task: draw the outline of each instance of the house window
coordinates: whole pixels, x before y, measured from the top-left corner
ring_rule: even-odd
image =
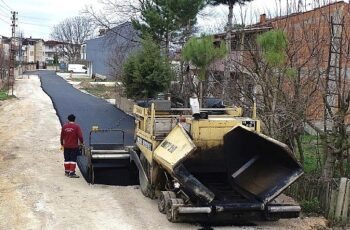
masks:
[[[34,56],[34,51],[30,51],[30,56]]]

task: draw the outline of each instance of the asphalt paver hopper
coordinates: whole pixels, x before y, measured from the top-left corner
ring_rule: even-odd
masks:
[[[135,105],[134,112],[136,119],[136,140],[137,148],[130,149],[131,157],[138,167],[140,180],[140,187],[143,194],[151,198],[158,198],[158,207],[160,212],[165,213],[169,221],[175,222],[182,221],[215,221],[260,220],[286,218],[291,218],[299,216],[300,206],[296,204],[277,203],[276,199],[283,191],[303,174],[302,168],[286,145],[260,133],[260,121],[252,118],[242,117],[241,110],[222,108],[223,114],[208,115],[208,109],[199,109],[196,116],[179,114],[179,109],[174,109],[164,106],[166,102],[162,101],[160,107],[155,100],[151,107],[143,108]]]

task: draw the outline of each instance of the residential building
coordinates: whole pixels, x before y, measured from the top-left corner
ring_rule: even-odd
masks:
[[[42,39],[38,39],[34,46],[34,50],[35,60],[41,62],[45,62],[45,55],[44,40]]]
[[[51,40],[49,40],[44,42],[45,48],[45,62],[48,64],[53,64],[55,56],[57,56],[58,59],[57,60],[59,63],[64,62],[63,54],[64,52],[64,43],[62,42]]]
[[[86,43],[85,43],[81,45],[81,60],[86,60],[87,59],[86,50]]]
[[[36,41],[31,39],[24,39],[22,43],[23,58],[24,62],[29,63],[34,63],[35,61],[35,45]]]
[[[23,39],[22,44],[23,57],[23,61],[27,63],[36,63],[34,62],[44,63],[45,61],[45,55],[44,40],[42,39],[34,39],[30,37],[31,38],[27,38]]]
[[[349,4],[342,1],[332,3],[304,12],[298,12],[283,16],[271,18],[267,18],[265,14],[262,14],[258,23],[241,28],[234,29],[231,34],[232,38],[232,42],[231,51],[229,55],[230,81],[235,82],[246,82],[243,84],[255,84],[250,80],[254,74],[255,76],[259,61],[256,54],[260,52],[257,46],[256,41],[257,36],[270,30],[283,30],[287,36],[288,42],[288,60],[290,67],[294,69],[301,78],[300,83],[304,85],[306,94],[309,94],[308,90],[315,88],[307,108],[308,117],[315,121],[324,119],[325,115],[324,99],[334,107],[338,106],[337,96],[341,81],[347,82],[350,78],[350,55],[349,57],[350,49],[350,17]],[[216,71],[222,75],[226,62],[223,60],[215,64]],[[215,43],[224,42],[225,34],[215,34]],[[283,83],[286,91],[290,90],[290,83],[287,78]],[[245,93],[253,87],[246,86]],[[327,94],[323,95],[326,89]]]
[[[10,47],[11,39],[7,37],[3,36],[0,36],[0,43],[1,49],[5,58],[6,57],[8,58],[10,54]]]
[[[126,22],[110,30],[100,30],[100,36],[93,39],[88,40],[81,47],[81,59],[88,61],[88,74],[92,75],[97,74],[103,75],[111,79],[115,79],[116,76],[120,75],[123,63],[126,57],[140,46],[138,37],[137,32],[132,26],[131,22]]]

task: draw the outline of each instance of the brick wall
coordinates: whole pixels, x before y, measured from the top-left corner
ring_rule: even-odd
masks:
[[[346,90],[350,89],[350,28],[350,19],[349,4],[344,2],[337,2],[307,12],[297,13],[286,16],[269,19],[263,17],[261,23],[256,24],[245,30],[233,31],[233,36],[240,39],[248,34],[250,37],[256,33],[256,35],[271,29],[279,29],[286,32],[288,39],[288,61],[291,68],[300,69],[308,73],[306,74],[301,74],[303,79],[299,82],[302,86],[302,96],[309,97],[306,110],[308,119],[318,121],[323,120],[324,114],[324,96],[329,58],[329,52],[331,40],[330,30],[331,31],[330,17],[332,16],[336,22],[344,17],[344,25],[341,61],[340,62],[343,69],[342,82],[343,87],[340,91]],[[241,44],[241,49],[232,51],[231,53],[232,65],[236,65],[238,61],[241,68],[247,66],[251,68],[251,73],[254,73],[254,58],[251,56],[256,54],[254,50],[241,50],[245,45]],[[285,91],[292,95],[294,90],[292,84],[289,84],[287,79],[283,86]],[[218,62],[216,65],[218,71],[223,72],[223,63]],[[216,42],[225,37],[221,34],[216,36]],[[345,121],[350,122],[350,116],[347,116]],[[316,88],[314,84],[319,84]],[[310,95],[310,90],[314,91]]]

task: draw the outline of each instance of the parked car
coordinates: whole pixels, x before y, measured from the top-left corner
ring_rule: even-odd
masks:
[[[68,64],[68,72],[79,73],[87,73],[87,67],[85,65],[81,64]]]

